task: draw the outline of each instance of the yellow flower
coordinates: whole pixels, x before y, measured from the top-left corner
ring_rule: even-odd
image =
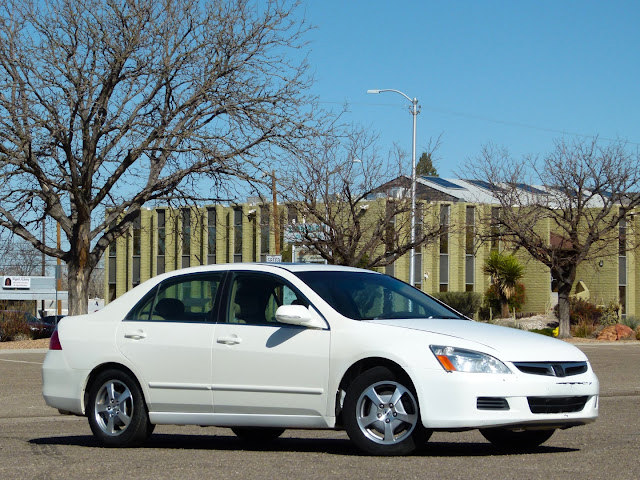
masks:
[[[554,329],[553,330],[552,332],[554,337],[557,337],[559,333],[559,326]]]

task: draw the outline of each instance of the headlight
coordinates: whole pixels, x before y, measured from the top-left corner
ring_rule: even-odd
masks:
[[[442,346],[432,345],[430,348],[443,368],[449,372],[457,371],[471,373],[490,373],[507,374],[512,373],[504,363],[494,357],[484,353],[447,346]]]

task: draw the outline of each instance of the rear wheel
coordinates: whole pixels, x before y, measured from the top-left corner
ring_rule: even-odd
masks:
[[[274,440],[280,436],[285,430],[284,428],[268,427],[232,427],[231,429],[241,440],[253,443],[265,443]]]
[[[502,428],[492,428],[490,429],[480,429],[480,433],[495,446],[502,450],[513,451],[531,450],[539,446],[550,438],[555,431],[554,429],[542,430],[531,430],[515,431]]]
[[[89,402],[87,408],[88,419],[92,432],[99,442],[106,446],[117,447],[136,446],[144,442],[152,432],[154,427],[149,421],[147,410],[142,393],[136,381],[128,374],[120,370],[113,369],[100,373],[93,382],[89,391]]]
[[[375,455],[404,455],[412,453],[415,449],[427,442],[430,434],[422,425],[416,395],[408,381],[401,379],[387,367],[376,367],[362,373],[347,389],[344,403],[343,414],[345,428],[351,440],[364,452]]]

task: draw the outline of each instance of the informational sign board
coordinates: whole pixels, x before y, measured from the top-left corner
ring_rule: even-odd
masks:
[[[266,255],[266,262],[269,263],[282,263],[282,256],[280,255]]]
[[[4,276],[2,280],[2,289],[31,289],[31,277],[25,276]]]

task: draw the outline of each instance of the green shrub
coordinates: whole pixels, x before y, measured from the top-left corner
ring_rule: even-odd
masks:
[[[484,297],[482,305],[479,310],[479,317],[484,320],[488,320],[490,316],[490,308],[494,318],[500,316],[501,312],[501,305],[496,285],[491,285],[487,290]],[[526,300],[525,286],[521,283],[517,283],[514,294],[508,301],[509,310],[511,311],[515,310],[516,312],[520,311]]]
[[[480,307],[482,299],[482,296],[476,292],[440,292],[433,294],[434,297],[461,313],[472,319]]]
[[[620,323],[621,323],[629,327],[633,330],[637,330],[640,326],[640,318],[633,316],[626,316],[621,319]]]
[[[600,319],[600,325],[608,326],[609,325],[614,325],[620,322],[620,305],[616,302],[611,302],[602,309],[602,315]]]
[[[22,315],[11,312],[4,314],[1,322],[0,323],[0,341],[4,342],[14,340],[21,338],[31,338],[31,333],[28,325]]]

